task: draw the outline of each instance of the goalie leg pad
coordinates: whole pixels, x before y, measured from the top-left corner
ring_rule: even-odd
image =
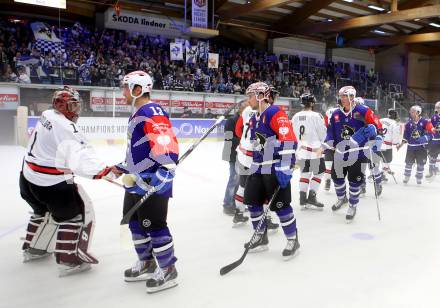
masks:
[[[32,241],[36,233],[40,227],[41,225],[45,223],[46,216],[43,216],[35,214],[30,217],[30,218],[29,222],[27,226],[26,235],[24,242],[22,246],[22,250],[25,250],[29,248]]]
[[[54,252],[56,239],[56,234],[58,226],[48,212],[44,218],[44,221],[40,225],[35,234],[30,244],[30,248],[38,249],[39,250],[46,251],[50,253]]]

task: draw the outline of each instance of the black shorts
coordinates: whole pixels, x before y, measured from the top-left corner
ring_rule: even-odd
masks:
[[[324,158],[319,158],[315,159],[303,159],[296,161],[299,166],[302,173],[306,173],[311,172],[315,175],[321,174],[325,172],[326,169],[325,164]]]
[[[324,156],[324,160],[327,161],[332,161],[332,163],[334,159],[334,155],[335,151],[333,150],[328,149],[326,150],[325,151]]]
[[[50,186],[38,186],[28,181],[20,172],[19,184],[21,197],[31,206],[35,214],[43,216],[48,212],[50,212],[55,221],[61,222],[69,220],[80,214],[83,214],[84,208],[84,203],[80,195],[79,196],[77,185],[74,183],[68,183],[64,181],[58,184]]]
[[[391,149],[386,149],[388,150],[381,151],[382,157],[383,162],[386,163],[391,163],[393,158],[393,150]]]
[[[352,164],[348,166],[344,166],[338,163],[339,162],[334,162],[332,168],[332,177],[333,181],[340,179],[348,178],[349,182],[355,182],[360,183],[364,182],[365,176],[365,171],[369,161],[366,157],[358,159]]]
[[[275,190],[279,186],[276,176],[273,174],[255,174],[249,175],[246,184],[244,194],[244,204],[253,205],[263,205],[266,200],[270,200]],[[280,190],[271,207],[272,212],[273,211],[290,205],[291,201],[291,189],[290,184],[285,188]]]
[[[427,160],[427,150],[424,148],[419,148],[421,149],[411,150],[407,150],[405,161],[406,164],[414,164],[415,162],[419,165],[425,165]]]
[[[429,156],[433,157],[437,157],[440,153],[440,144],[430,144],[428,150],[428,152]]]
[[[154,194],[149,197],[139,209],[135,212],[131,218],[132,221],[137,220],[142,227],[148,231],[155,230],[159,230],[167,227],[167,220],[168,202],[170,198]],[[125,215],[131,207],[139,201],[143,197],[136,194],[127,193],[127,191],[124,196],[123,215]]]

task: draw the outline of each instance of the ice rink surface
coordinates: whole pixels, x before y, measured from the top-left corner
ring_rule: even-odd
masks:
[[[148,307],[163,308],[186,307],[191,308],[204,307],[318,307],[383,308],[400,307],[440,307],[438,284],[440,273],[440,177],[433,183],[425,183],[418,188],[413,177],[407,186],[401,185],[405,147],[398,153],[391,167],[396,173],[398,186],[391,181],[385,185],[380,201],[382,221],[378,221],[372,183],[368,184],[366,197],[361,199],[355,221],[351,224],[345,224],[345,208],[333,214],[330,207],[336,199],[333,189],[329,192],[321,191],[318,196],[326,206],[324,211],[300,210],[298,203],[298,170],[293,177],[293,201],[301,247],[298,255],[289,261],[282,261],[281,252],[285,245],[285,239],[281,230],[269,237],[269,251],[249,255],[241,266],[222,278],[219,274],[220,267],[238,259],[243,251],[243,245],[251,236],[251,224],[238,228],[232,228],[232,219],[222,213],[222,202],[228,174],[228,164],[221,160],[222,142],[205,142],[199,146],[178,169],[174,187],[174,195],[169,208],[169,225],[174,238],[179,283],[178,287],[155,294],[145,294],[145,282],[129,283],[123,282],[123,272],[137,260],[127,230],[120,227],[123,193],[122,189],[104,181],[76,180],[84,186],[94,202],[97,223],[91,250],[100,261],[90,272],[59,279],[54,258],[23,264],[20,237],[24,236],[30,208],[19,196],[18,179],[24,149],[19,147],[0,147],[0,167],[3,173],[1,189],[0,242],[1,259],[0,307],[64,307],[80,308],[87,307]],[[102,146],[96,149],[109,165],[122,161],[125,150],[123,146]],[[181,144],[181,154],[189,145]]]

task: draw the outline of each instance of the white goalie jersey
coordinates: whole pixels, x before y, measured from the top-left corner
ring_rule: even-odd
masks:
[[[299,161],[299,159],[312,159],[321,158],[316,154],[320,147],[326,136],[326,131],[327,131],[324,119],[321,114],[310,110],[306,111],[301,111],[295,114],[292,119],[292,124],[294,132],[297,137],[298,141],[298,145],[296,153],[296,157]]]
[[[249,106],[243,110],[242,114],[237,123],[236,132],[241,130],[241,134],[240,143],[236,150],[237,152],[237,158],[240,163],[245,167],[250,168],[251,164],[252,164],[253,148],[251,141],[251,136],[249,126],[249,122],[252,117],[256,112]]]
[[[381,118],[380,121],[383,127],[384,141],[381,149],[384,150],[392,149],[392,147],[397,145],[401,143],[401,130],[400,123],[393,119],[387,118]]]
[[[54,110],[48,110],[43,112],[29,140],[23,163],[23,176],[30,182],[39,186],[51,186],[66,181],[70,180],[76,175],[91,178],[98,176],[106,167],[104,163],[98,158],[94,150],[88,143],[85,137],[75,123],[69,120],[63,115]]]

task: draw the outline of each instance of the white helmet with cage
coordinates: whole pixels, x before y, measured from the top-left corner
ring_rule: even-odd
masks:
[[[356,96],[356,89],[352,86],[343,86],[339,91],[339,96],[345,96],[345,95],[349,97],[350,98],[354,99]]]
[[[440,101],[439,101],[435,103],[435,108],[437,111],[440,110]]]
[[[143,71],[136,71],[126,74],[121,82],[121,86],[129,85],[128,86],[130,93],[133,98],[137,98],[141,96],[146,93],[150,93],[152,91],[153,85],[153,81],[150,75]],[[135,86],[140,86],[141,88],[141,92],[138,96],[134,96],[133,94],[133,90]]]
[[[354,99],[354,103],[357,105],[364,105],[365,103],[364,99],[361,97],[355,97]]]
[[[255,95],[256,98],[258,102],[265,100],[269,101],[270,96],[273,88],[265,83],[263,82],[257,82],[250,85],[249,86],[246,90],[246,94],[247,96],[251,95]],[[262,95],[261,99],[260,95]]]
[[[421,106],[417,105],[413,105],[410,109],[410,113],[413,112],[414,112],[419,115],[421,115],[422,111],[422,110]]]

